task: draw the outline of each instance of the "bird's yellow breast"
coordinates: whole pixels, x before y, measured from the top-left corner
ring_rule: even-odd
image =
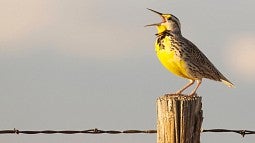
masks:
[[[186,62],[178,55],[178,51],[176,52],[177,49],[174,49],[174,47],[172,47],[170,39],[167,36],[161,40],[159,44],[158,39],[155,44],[155,50],[157,54],[157,56],[162,65],[168,70],[178,76],[190,79],[192,79],[189,75],[188,73],[187,66]]]

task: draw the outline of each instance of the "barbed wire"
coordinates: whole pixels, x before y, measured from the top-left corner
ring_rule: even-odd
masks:
[[[206,130],[202,130],[202,132],[226,132],[224,133],[229,132],[236,133],[242,135],[243,138],[245,135],[255,134],[255,131],[247,130],[237,130],[223,129],[208,129]]]
[[[122,131],[116,130],[102,130],[95,128],[96,129],[80,130],[81,131],[73,130],[43,130],[39,131],[31,130],[19,130],[14,128],[13,130],[0,130],[0,134],[80,134],[78,133],[83,134],[140,134],[138,133],[153,134],[158,132],[155,130],[126,130]],[[220,132],[224,133],[230,132],[239,134],[243,137],[246,135],[255,134],[255,131],[247,130],[239,130],[221,129],[208,129],[204,130],[201,130],[201,132]]]
[[[122,131],[112,130],[100,130],[96,128],[95,129],[91,129],[78,131],[72,130],[50,130],[32,131],[33,130],[28,131],[24,131],[16,129],[10,130],[0,130],[0,134],[58,134],[56,133],[63,134],[76,134],[80,133],[87,134],[105,134],[103,133],[112,134],[120,134],[122,133],[127,134],[144,133],[155,133],[158,131],[154,130],[126,130]]]

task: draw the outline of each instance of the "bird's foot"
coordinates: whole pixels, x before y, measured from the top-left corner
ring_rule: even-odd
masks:
[[[189,96],[197,96],[196,92],[193,92],[188,95]]]
[[[182,93],[182,91],[178,91],[174,93],[177,95],[181,95]]]

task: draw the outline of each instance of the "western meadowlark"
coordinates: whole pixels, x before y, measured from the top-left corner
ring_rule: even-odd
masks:
[[[190,94],[192,97],[196,92],[201,83],[203,78],[207,78],[213,80],[222,82],[228,86],[233,88],[233,84],[216,69],[216,68],[200,50],[191,42],[182,36],[181,31],[181,27],[180,22],[177,17],[171,14],[164,14],[151,9],[147,9],[158,14],[162,18],[162,22],[154,24],[146,25],[147,26],[156,26],[158,31],[156,40],[155,45],[155,49],[157,56],[159,60],[165,68],[173,73],[178,76],[189,79],[190,82],[178,91],[177,90],[176,94],[180,94],[186,89],[192,85],[197,80],[197,84],[194,90]]]

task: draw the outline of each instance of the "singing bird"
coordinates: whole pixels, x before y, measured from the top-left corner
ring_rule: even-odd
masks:
[[[175,16],[171,14],[164,14],[151,9],[147,9],[157,14],[162,18],[162,22],[154,24],[146,25],[147,26],[156,26],[158,32],[157,32],[156,36],[157,36],[155,44],[155,50],[158,58],[162,65],[168,70],[174,74],[181,77],[188,79],[189,83],[175,93],[180,94],[189,87],[194,84],[195,81],[197,81],[197,84],[194,89],[189,95],[191,96],[196,95],[196,91],[201,84],[203,78],[209,79],[222,82],[228,86],[233,87],[234,85],[224,76],[219,71],[199,49],[189,40],[182,36],[181,29],[181,25],[179,19]]]

